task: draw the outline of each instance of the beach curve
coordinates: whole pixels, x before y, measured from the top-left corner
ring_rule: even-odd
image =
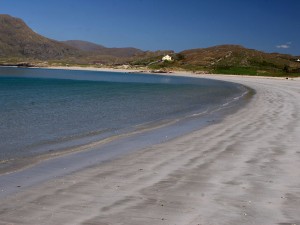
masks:
[[[300,147],[300,80],[232,76],[202,75],[198,77],[217,79],[240,83],[256,90],[256,94],[249,104],[234,114],[228,116],[221,122],[192,133],[138,152],[131,153],[121,158],[47,182],[1,200],[0,213],[0,224],[193,224],[300,224],[300,218],[298,211],[300,207]]]

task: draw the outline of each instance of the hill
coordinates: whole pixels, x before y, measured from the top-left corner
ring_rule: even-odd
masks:
[[[121,57],[131,57],[143,54],[145,52],[139,49],[130,47],[128,48],[109,48],[93,43],[85,41],[77,40],[70,40],[61,42],[77,49],[81,50],[85,52],[92,53],[98,55],[108,56]]]
[[[9,65],[26,65],[31,64],[40,66],[45,65],[104,65],[123,64],[131,61],[136,57],[146,57],[152,53],[146,52],[136,48],[109,48],[89,42],[74,40],[61,42],[44,37],[36,33],[26,25],[24,21],[18,18],[15,18],[9,15],[0,14],[0,64]],[[157,53],[153,53],[155,56]]]
[[[0,58],[13,57],[20,60],[29,58],[42,60],[55,59],[61,59],[74,56],[76,55],[80,55],[80,51],[74,48],[54,40],[49,39],[42,36],[36,33],[25,24],[23,20],[6,15],[0,14]]]
[[[289,55],[276,53],[267,53],[253,49],[249,49],[239,45],[220,45],[214,47],[194,49],[185,50],[176,54],[172,54],[173,61],[169,62],[164,62],[157,60],[157,58],[148,59],[147,64],[154,69],[163,69],[167,70],[180,68],[179,69],[191,70],[197,72],[215,73],[230,74],[268,75],[283,75],[285,74],[296,75],[300,73],[300,63],[295,60],[300,57],[297,57]]]
[[[297,57],[289,55],[276,53],[266,53],[264,52],[246,48],[242,46],[236,45],[221,45],[208,48],[186,50],[179,53],[183,59],[179,61],[183,65],[190,65],[190,66],[206,68],[215,72],[236,74],[234,73],[244,73],[253,75],[266,73],[270,72],[274,73],[289,72],[300,72],[298,69],[300,66],[300,64],[295,61]]]
[[[68,40],[66,41],[60,41],[63,43],[67,45],[83,51],[90,52],[96,52],[106,48],[104,46],[89,42],[85,41],[77,40]]]
[[[197,49],[193,49],[187,50],[180,52],[185,58],[181,61],[191,64],[195,65],[210,66],[232,66],[236,65],[245,66],[254,66],[264,64],[268,64],[271,66],[288,64],[294,61],[294,57],[290,55],[286,55],[277,53],[266,53],[252,49],[248,49],[242,46],[238,45],[221,45],[208,48]]]
[[[145,51],[135,48],[108,48],[104,46],[85,41],[73,40],[61,42],[44,37],[36,33],[25,24],[23,20],[6,15],[0,14],[0,65],[32,65],[45,66],[49,65],[62,66],[114,66],[128,64],[135,68],[144,68],[164,70],[188,70],[198,72],[232,74],[271,75],[281,75],[300,76],[300,63],[296,61],[299,57],[284,54],[274,53],[267,53],[237,45],[223,45],[206,48],[192,49],[187,50],[177,53],[171,50],[165,51]],[[162,56],[167,54],[171,55],[174,60],[166,62],[161,61]]]

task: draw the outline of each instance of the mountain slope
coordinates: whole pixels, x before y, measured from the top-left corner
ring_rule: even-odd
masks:
[[[221,45],[207,48],[191,49],[174,54],[170,53],[173,59],[172,61],[163,61],[158,57],[151,57],[135,62],[138,65],[148,65],[150,68],[155,69],[175,70],[180,69],[189,70],[207,73],[237,74],[260,75],[278,75],[278,76],[290,74],[292,76],[300,75],[300,63],[296,61],[299,57],[284,54],[274,53],[266,53],[264,52],[246,48],[238,45]]]
[[[89,42],[76,40],[61,42],[44,37],[36,33],[31,29],[20,19],[6,15],[0,14],[0,64],[5,65],[26,65],[26,63],[32,65],[57,65],[61,66],[72,65],[80,65],[99,66],[106,65],[113,66],[117,65],[130,64],[134,67],[147,67],[151,69],[159,69],[163,68],[168,69],[180,69],[218,73],[265,75],[300,74],[300,63],[295,61],[300,57],[276,53],[266,53],[252,49],[248,49],[238,45],[223,45],[207,48],[203,48],[186,50],[176,54],[172,51],[158,51],[154,52],[148,51],[144,51],[134,48],[109,48]],[[162,55],[170,54],[174,60],[169,62],[162,62]]]
[[[107,56],[122,57],[130,57],[139,55],[145,53],[141,50],[136,48],[109,48],[93,43],[85,41],[77,40],[70,40],[61,42],[77,49],[87,52],[99,55]]]
[[[235,65],[244,66],[255,66],[263,64],[273,66],[280,66],[294,62],[294,56],[275,53],[264,53],[264,52],[251,49],[244,48],[243,46],[235,45],[221,45],[208,48],[197,49],[193,49],[187,50],[180,52],[184,57],[183,62],[205,66],[237,66]]]
[[[66,40],[68,41],[63,41],[61,42],[67,45],[83,51],[92,52],[100,51],[106,48],[104,46],[89,42],[85,41],[77,40]]]
[[[25,24],[23,20],[6,15],[0,14],[0,57],[10,57],[31,58],[44,60],[51,59],[60,59],[80,54],[80,51],[74,48],[54,40],[49,39],[42,36],[36,33]]]
[[[179,53],[180,57],[179,64],[183,65],[187,65],[197,67],[201,67],[214,70],[214,72],[227,73],[234,73],[241,74],[245,73],[258,74],[268,71],[272,73],[281,72],[283,71],[288,72],[299,72],[300,63],[296,62],[296,57],[290,55],[275,53],[267,53],[260,51],[252,49],[244,48],[243,46],[235,45],[221,45],[208,48],[194,49],[186,50]]]

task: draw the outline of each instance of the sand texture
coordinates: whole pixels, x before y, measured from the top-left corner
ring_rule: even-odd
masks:
[[[76,224],[95,225],[125,224],[130,225],[153,225],[157,224],[176,225],[227,225],[254,224],[258,225],[289,224],[300,224],[300,80],[271,79],[228,76],[213,76],[214,79],[221,79],[241,83],[253,88],[257,92],[249,104],[221,122],[162,144],[129,154],[121,158],[56,179],[52,179],[16,194],[0,199],[0,224],[49,225]]]

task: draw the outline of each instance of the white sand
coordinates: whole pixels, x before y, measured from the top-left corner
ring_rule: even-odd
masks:
[[[178,224],[225,225],[252,224],[263,225],[282,224],[300,224],[300,83],[299,79],[291,80],[241,77],[235,76],[211,76],[214,78],[242,83],[255,89],[257,93],[248,105],[219,123],[163,144],[157,145],[139,152],[131,153],[119,159],[57,179],[51,180],[43,184],[0,200],[0,224],[26,224],[30,225],[47,224],[55,225],[68,224],[73,225],[80,224],[91,225],[126,224],[131,225]]]

